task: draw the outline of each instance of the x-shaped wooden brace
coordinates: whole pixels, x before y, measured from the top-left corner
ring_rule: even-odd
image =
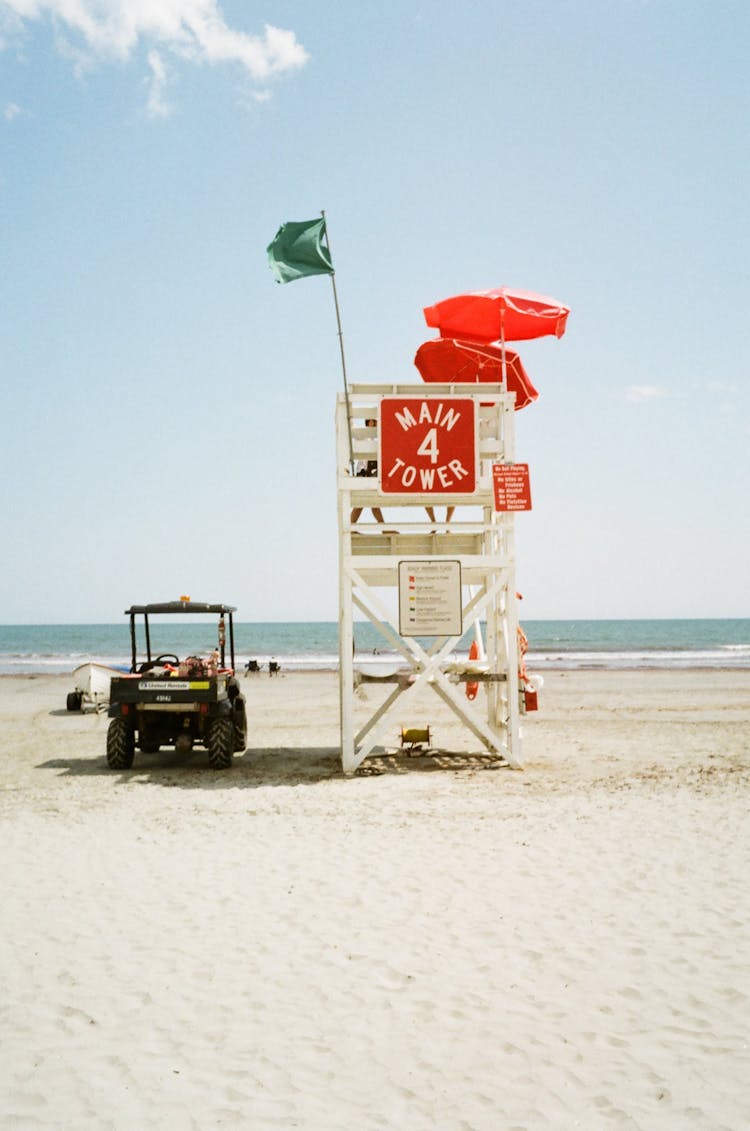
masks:
[[[484,745],[506,759],[513,768],[520,768],[520,763],[507,743],[461,698],[456,684],[451,682],[441,666],[446,658],[460,641],[461,636],[438,637],[426,651],[416,638],[400,636],[390,622],[391,614],[354,569],[350,568],[349,572],[353,593],[352,601],[368,618],[388,641],[405,657],[415,675],[404,673],[391,693],[356,735],[354,741],[355,765],[361,764],[379,743],[396,700],[407,690],[416,691],[419,686],[430,685],[434,690]],[[508,571],[500,568],[489,586],[472,597],[463,610],[464,624],[477,620],[508,582]],[[363,599],[362,592],[367,594],[367,602]]]

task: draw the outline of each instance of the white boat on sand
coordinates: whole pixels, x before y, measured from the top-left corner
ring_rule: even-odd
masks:
[[[69,711],[81,711],[85,705],[93,705],[97,711],[105,708],[109,702],[111,681],[114,676],[118,676],[129,671],[128,667],[111,666],[91,661],[83,664],[76,668],[73,673],[75,691],[68,693],[66,706]]]

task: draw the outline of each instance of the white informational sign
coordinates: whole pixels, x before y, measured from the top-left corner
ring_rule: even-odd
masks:
[[[462,636],[463,630],[461,588],[461,567],[459,561],[428,560],[399,561],[399,631],[401,636]]]
[[[139,681],[138,688],[141,691],[160,691],[164,692],[179,691],[187,691],[195,688],[200,685],[187,681],[171,680],[167,683],[163,680],[159,681],[150,681]]]

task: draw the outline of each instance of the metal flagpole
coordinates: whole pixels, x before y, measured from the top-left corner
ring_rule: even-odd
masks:
[[[335,281],[335,268],[330,275],[332,286],[337,323],[346,407],[351,472],[354,474],[353,448],[351,424],[349,391],[347,377],[344,348],[339,306]],[[332,252],[328,233],[325,209],[320,211],[325,223],[324,227],[326,242],[332,262]]]

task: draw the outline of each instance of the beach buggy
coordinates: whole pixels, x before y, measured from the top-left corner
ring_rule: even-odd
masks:
[[[137,749],[150,754],[169,746],[186,753],[199,744],[207,748],[209,765],[216,770],[230,768],[235,752],[245,751],[247,736],[246,707],[235,674],[233,614],[235,608],[227,605],[198,603],[185,598],[178,601],[133,606],[125,612],[130,619],[131,651],[131,672],[112,678],[108,713],[110,720],[107,735],[107,764],[114,770],[130,769]],[[151,635],[157,627],[150,622],[152,615],[184,613],[218,615],[218,630],[215,648],[205,657],[191,655],[181,660],[175,653],[153,653]],[[139,635],[143,645],[139,653]]]

